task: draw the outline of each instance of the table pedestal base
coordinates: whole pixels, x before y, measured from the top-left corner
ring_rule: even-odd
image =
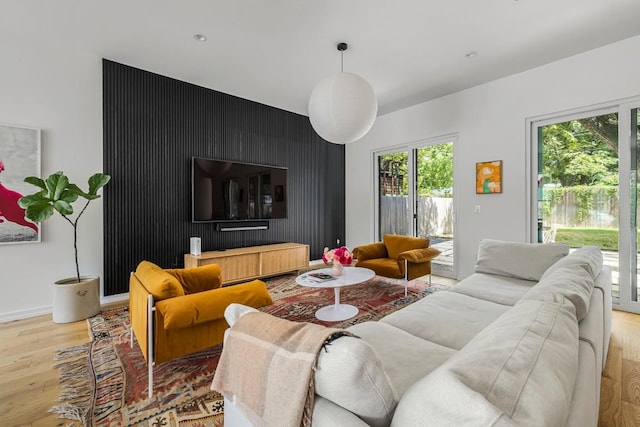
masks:
[[[340,299],[340,287],[336,287],[334,290],[334,305],[330,306],[324,307],[316,311],[316,318],[323,321],[339,321],[348,319],[358,314],[358,308],[352,305],[346,304],[341,304]]]
[[[352,305],[346,304],[338,304],[324,307],[316,311],[315,315],[317,319],[324,321],[332,321],[332,322],[345,320],[353,317],[358,314],[358,308]]]

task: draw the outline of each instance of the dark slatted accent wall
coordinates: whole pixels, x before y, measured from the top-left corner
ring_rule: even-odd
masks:
[[[104,282],[105,296],[128,292],[129,274],[143,258],[166,268],[183,266],[183,255],[189,252],[189,239],[193,236],[202,237],[202,251],[283,242],[296,242],[310,245],[311,259],[320,258],[323,246],[334,246],[337,238],[344,242],[344,147],[328,143],[317,136],[306,117],[103,59],[104,171],[112,176],[112,181],[104,190]],[[269,230],[216,232],[214,223],[191,223],[191,160],[194,156],[288,167],[287,200],[289,218],[270,220]]]

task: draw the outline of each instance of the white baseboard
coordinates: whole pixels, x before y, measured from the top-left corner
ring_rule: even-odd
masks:
[[[33,308],[29,309],[5,313],[0,313],[0,323],[8,322],[18,320],[44,315],[52,313],[52,306],[45,306],[41,307]]]
[[[110,305],[112,305],[116,303],[127,302],[128,302],[129,297],[129,293],[122,293],[124,294],[111,295],[106,297],[102,297],[101,300],[101,306]]]
[[[45,306],[5,313],[0,313],[0,323],[4,323],[43,315],[52,314],[52,305]],[[100,302],[101,308],[104,306],[111,306],[118,303],[128,302],[129,293],[121,294],[102,297]]]

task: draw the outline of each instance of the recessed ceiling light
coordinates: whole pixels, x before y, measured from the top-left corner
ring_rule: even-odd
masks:
[[[465,54],[466,59],[467,58],[473,58],[477,56],[478,54],[479,53],[475,51],[471,51]]]
[[[196,34],[192,36],[196,41],[203,42],[207,41],[207,37],[205,35],[201,34]]]

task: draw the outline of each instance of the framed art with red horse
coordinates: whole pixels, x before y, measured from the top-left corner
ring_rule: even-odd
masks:
[[[31,185],[23,181],[26,176],[40,176],[40,137],[41,133],[39,129],[20,127],[5,125],[0,125],[0,244],[6,244],[36,242],[41,242],[40,226],[26,219],[24,210],[17,204],[22,195],[32,191]]]

